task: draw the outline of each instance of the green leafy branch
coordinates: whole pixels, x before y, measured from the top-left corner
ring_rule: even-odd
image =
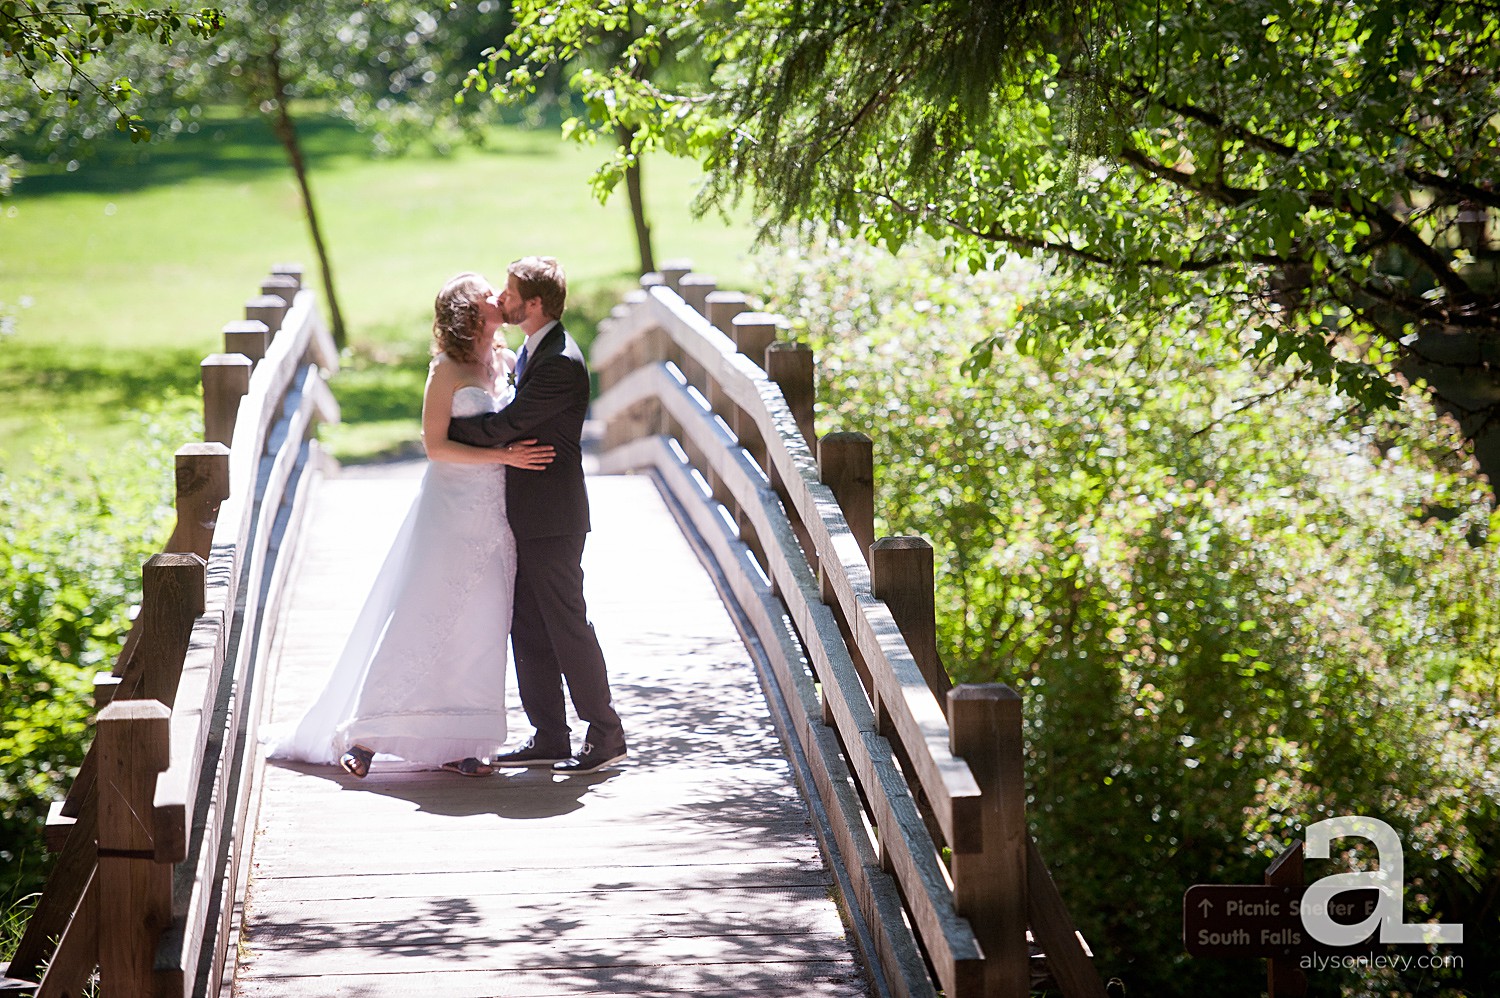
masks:
[[[142,9],[105,2],[67,3],[41,3],[0,1],[0,55],[18,65],[21,76],[33,85],[42,98],[60,96],[74,106],[91,94],[115,110],[117,128],[136,141],[150,140],[152,132],[131,108],[139,95],[129,79],[122,76],[100,81],[92,75],[90,65],[127,37],[135,36],[167,46],[183,30],[208,38],[223,27],[221,12],[209,7],[186,12],[174,7]],[[66,84],[59,89],[45,82],[45,73],[57,67],[63,68]]]

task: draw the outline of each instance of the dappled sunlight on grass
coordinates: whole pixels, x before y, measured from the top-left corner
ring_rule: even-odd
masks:
[[[16,315],[16,332],[0,340],[0,386],[5,392],[0,459],[17,454],[43,413],[58,411],[85,448],[114,443],[109,415],[165,392],[195,391],[199,360],[221,348],[223,324],[238,319],[273,262],[301,262],[307,285],[321,289],[321,276],[284,154],[262,121],[210,112],[196,133],[141,146],[110,142],[75,171],[37,164],[0,211],[0,298]],[[391,159],[374,156],[368,136],[341,122],[309,113],[299,120],[311,167],[311,182],[332,258],[333,275],[351,342],[394,347],[401,363],[425,372],[432,297],[451,274],[472,268],[499,280],[508,261],[532,253],[556,255],[568,269],[572,307],[564,319],[582,344],[591,341],[595,323],[636,280],[634,241],[623,195],[600,206],[586,180],[607,150],[564,144],[555,131],[498,126],[488,131],[485,148],[461,147],[448,156],[419,151]],[[659,257],[688,257],[729,285],[742,285],[750,229],[714,218],[696,221],[688,208],[698,185],[698,168],[689,162],[654,157],[646,163],[647,203]],[[421,379],[361,372],[357,358],[335,385],[351,422],[383,423],[420,408]]]
[[[152,351],[134,349],[77,351],[58,345],[0,341],[0,394],[7,402],[0,416],[0,456],[7,471],[19,471],[33,464],[32,451],[61,431],[70,443],[96,453],[114,448],[141,435],[141,426],[134,414],[167,406],[188,405],[199,410],[198,366],[203,355],[191,349]],[[196,430],[201,434],[201,417]]]

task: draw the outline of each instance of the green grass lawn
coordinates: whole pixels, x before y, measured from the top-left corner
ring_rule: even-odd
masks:
[[[299,261],[314,286],[321,279],[290,169],[278,145],[260,120],[217,116],[196,133],[142,148],[114,142],[76,170],[36,168],[0,206],[0,301],[14,313],[16,331],[0,340],[0,467],[27,467],[50,419],[61,421],[82,451],[109,447],[137,427],[119,422],[119,413],[197,391],[198,361],[221,348],[222,325],[237,318],[273,262]],[[377,158],[366,136],[334,119],[314,117],[304,123],[314,194],[332,258],[333,276],[353,350],[336,385],[347,423],[329,435],[336,453],[353,460],[399,450],[414,441],[434,294],[450,274],[472,268],[501,280],[509,260],[532,253],[557,256],[569,271],[569,324],[586,338],[620,292],[636,284],[634,240],[623,193],[600,206],[586,180],[606,150],[563,143],[555,132],[496,126],[486,148]],[[699,171],[690,163],[657,156],[644,164],[657,261],[683,256],[730,287],[742,287],[751,230],[743,221],[691,217]]]

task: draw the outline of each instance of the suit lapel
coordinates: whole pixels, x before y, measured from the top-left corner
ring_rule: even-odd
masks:
[[[525,368],[516,383],[517,389],[529,379],[537,364],[548,357],[561,353],[565,337],[564,329],[559,321],[538,343],[535,353],[528,352]]]

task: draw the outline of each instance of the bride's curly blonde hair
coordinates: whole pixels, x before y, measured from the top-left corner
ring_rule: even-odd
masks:
[[[449,279],[435,299],[432,354],[445,353],[452,359],[461,363],[473,363],[478,361],[478,344],[484,321],[482,310],[485,298],[492,293],[489,283],[479,274],[465,271]]]

